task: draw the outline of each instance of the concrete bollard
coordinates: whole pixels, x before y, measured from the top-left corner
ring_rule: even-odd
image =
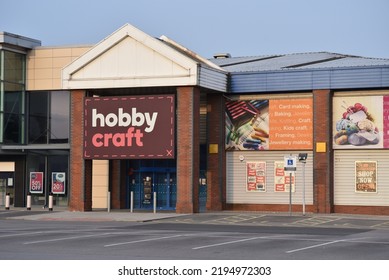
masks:
[[[5,203],[5,210],[9,210],[10,208],[10,194],[8,193],[6,194]]]
[[[49,211],[53,211],[53,195],[54,194],[50,193],[49,198],[49,207],[48,205]]]
[[[31,210],[31,195],[29,192],[27,195],[27,206],[26,204],[27,210]]]
[[[155,191],[153,194],[153,213],[155,214],[157,211],[157,194]]]

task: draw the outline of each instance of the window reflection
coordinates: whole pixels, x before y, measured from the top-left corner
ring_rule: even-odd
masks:
[[[69,91],[56,91],[51,93],[51,101],[50,124],[50,143],[67,143],[69,136]]]
[[[29,144],[36,144],[59,143],[68,143],[69,135],[69,103],[70,95],[68,91],[54,91],[46,92],[30,92],[29,95]]]

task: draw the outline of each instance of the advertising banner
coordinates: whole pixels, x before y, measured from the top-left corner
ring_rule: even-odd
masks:
[[[103,97],[85,98],[84,109],[85,124],[84,125],[84,158],[93,159],[123,159],[127,158],[136,159],[148,159],[152,158],[165,159],[175,158],[175,99],[174,95],[146,95],[144,96]]]
[[[52,179],[51,192],[54,194],[65,194],[66,182],[66,173],[64,172],[52,172]]]
[[[246,164],[246,168],[247,182],[246,191],[250,191],[248,192],[254,191],[265,192],[266,190],[266,162],[247,162]]]
[[[355,192],[372,193],[376,193],[377,191],[377,162],[375,161],[356,161],[355,164]]]
[[[274,172],[275,176],[274,185],[274,191],[277,192],[289,192],[290,186],[290,173],[292,176],[292,192],[295,192],[295,172],[291,171],[285,171],[284,165],[284,161],[275,161],[274,164]]]
[[[226,101],[226,150],[290,150],[313,149],[313,123],[312,98],[302,98],[300,99],[255,100],[248,100]]]
[[[30,193],[41,194],[42,194],[44,189],[43,180],[43,172],[30,172],[30,176],[29,191]]]
[[[357,96],[353,97],[334,97],[333,102],[333,145],[334,149],[376,149],[389,148],[389,96]]]

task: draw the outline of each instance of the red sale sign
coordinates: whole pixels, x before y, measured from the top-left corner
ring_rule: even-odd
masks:
[[[40,194],[43,193],[44,186],[43,185],[43,172],[30,172],[30,182],[29,187],[30,193],[36,193]]]
[[[54,194],[65,194],[65,190],[66,174],[65,172],[53,172],[52,175],[52,181],[51,192]]]

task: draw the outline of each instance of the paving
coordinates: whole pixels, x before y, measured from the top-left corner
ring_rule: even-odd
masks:
[[[99,211],[77,212],[69,211],[66,209],[55,209],[51,211],[39,208],[30,210],[19,208],[15,208],[8,210],[0,210],[0,219],[36,220],[39,221],[70,221],[91,222],[98,221],[135,222],[139,223],[150,222],[193,224],[234,225],[267,226],[313,227],[359,228],[380,229],[384,229],[389,230],[389,216],[363,215],[335,214],[321,214],[307,213],[304,215],[301,213],[273,213],[251,212],[235,212],[229,211],[198,213],[199,214],[178,214],[174,212],[168,212],[162,211],[154,213],[153,211],[139,211],[131,212],[127,210]]]

